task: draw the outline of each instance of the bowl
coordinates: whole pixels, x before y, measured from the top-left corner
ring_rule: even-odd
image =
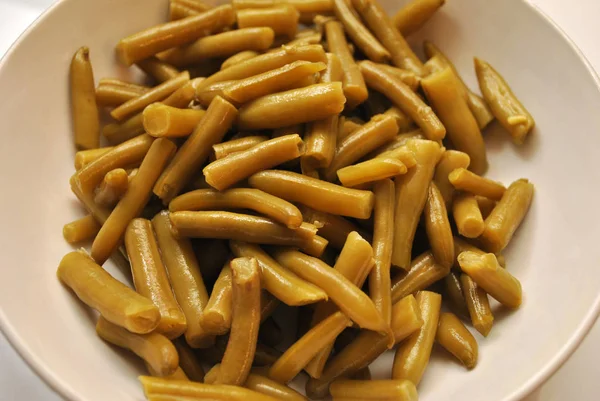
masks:
[[[490,162],[489,176],[506,183],[525,176],[537,185],[532,209],[506,252],[508,269],[522,281],[525,296],[522,308],[511,312],[496,306],[496,325],[487,339],[479,338],[480,362],[470,373],[441,351],[435,353],[420,387],[420,400],[518,400],[546,380],[572,353],[593,324],[600,309],[600,246],[600,211],[596,203],[600,178],[597,157],[600,146],[600,95],[597,76],[574,45],[550,20],[524,0],[486,1],[484,0],[449,1],[423,30],[410,39],[416,47],[426,38],[432,40],[451,57],[470,87],[476,88],[471,57],[476,56],[488,61],[500,71],[536,119],[537,127],[524,146],[516,147],[497,124],[485,130]],[[167,19],[167,0],[64,0],[56,3],[20,38],[0,64],[0,91],[5,99],[1,104],[0,186],[4,193],[0,210],[0,235],[4,259],[0,284],[0,327],[18,352],[49,385],[67,399],[92,401],[144,399],[136,377],[145,371],[135,359],[98,339],[94,331],[95,316],[56,280],[55,270],[62,256],[73,249],[60,236],[63,224],[85,214],[70,191],[68,180],[73,171],[74,148],[71,133],[68,84],[68,67],[72,54],[80,45],[89,45],[96,77],[116,76],[126,79],[140,79],[137,72],[117,64],[113,48],[119,38]],[[375,377],[389,378],[392,354],[388,352],[371,366]],[[106,267],[121,281],[127,278],[114,264]],[[391,0],[382,0],[391,12],[398,6]]]

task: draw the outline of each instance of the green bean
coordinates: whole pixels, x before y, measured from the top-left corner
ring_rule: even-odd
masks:
[[[441,313],[435,340],[469,369],[473,369],[477,363],[478,355],[478,346],[474,337],[464,325],[457,316],[451,313]]]
[[[414,128],[414,123],[410,117],[396,106],[391,106],[383,115],[389,115],[395,118],[397,122],[399,129],[399,133],[405,133],[414,132],[414,137],[423,138],[423,132],[419,130],[415,131]]]
[[[497,201],[501,199],[506,189],[502,184],[484,177],[482,177],[464,168],[459,168],[452,171],[449,175],[448,179],[453,186],[457,189],[471,193],[471,194],[483,196]]]
[[[527,179],[519,179],[511,184],[495,207],[485,221],[485,227],[481,237],[482,244],[489,250],[495,253],[502,251],[507,245],[529,210],[532,201],[534,190],[534,186]]]
[[[241,104],[257,99],[257,98],[285,90],[291,89],[295,83],[303,78],[314,74],[325,69],[326,65],[320,62],[315,63],[299,60],[276,69],[247,78],[232,82],[223,89],[223,95],[232,101]]]
[[[189,136],[193,131],[205,114],[205,110],[187,109],[181,109],[172,107],[159,103],[155,103],[146,107],[143,112],[143,124],[146,132],[154,137],[167,137],[172,138]]]
[[[162,51],[188,43],[211,33],[232,25],[235,21],[235,15],[231,5],[224,5],[212,9],[198,15],[162,24],[145,30],[129,36],[120,40],[117,46],[117,52],[119,57],[124,64],[129,65],[145,59]]]
[[[490,295],[502,304],[510,308],[515,308],[519,307],[522,301],[522,291],[520,282],[505,269],[500,266],[494,254],[487,254],[481,255],[477,253],[468,251],[461,253],[458,257],[458,261],[462,271],[469,275],[474,281]]]
[[[466,153],[470,156],[470,169],[481,175],[487,168],[487,160],[484,142],[476,120],[470,112],[464,97],[461,93],[458,81],[451,68],[447,67],[442,71],[429,76],[422,80],[422,86],[428,98],[447,129],[448,135],[456,149]]]
[[[338,143],[334,157],[329,167],[323,173],[324,178],[328,181],[332,181],[336,178],[338,170],[348,166],[357,161],[370,152],[376,149],[394,138],[398,132],[398,127],[394,118],[390,116],[376,115],[370,121]]]
[[[413,72],[400,68],[385,64],[378,64],[379,67],[385,70],[399,79],[414,91],[416,92],[420,85],[421,78]]]
[[[141,358],[160,376],[169,376],[177,370],[179,363],[179,358],[176,348],[170,340],[161,334],[157,333],[141,334],[132,333],[127,330],[108,321],[104,317],[100,316],[96,325],[96,332],[103,340],[120,347],[130,350]]]
[[[425,291],[421,291],[415,296],[419,307],[423,321],[423,326],[416,332],[411,335],[405,342],[400,345],[396,351],[392,373],[392,378],[397,380],[402,379],[409,380],[416,385],[418,385],[428,364],[438,325],[441,305],[441,296],[436,293]]]
[[[282,356],[272,365],[269,371],[269,377],[274,380],[282,383],[286,383],[292,380],[321,349],[333,341],[341,331],[352,324],[350,320],[341,312],[338,311],[322,321],[311,329],[286,350]]]
[[[275,259],[283,266],[291,270],[307,281],[320,286],[328,295],[331,300],[350,318],[360,326],[375,331],[384,333],[389,329],[371,301],[364,293],[340,273],[318,259],[301,253],[297,251],[280,248],[273,253]]]
[[[144,110],[145,107],[155,102],[163,100],[172,94],[188,82],[190,78],[189,72],[185,71],[177,76],[153,88],[142,95],[132,99],[124,103],[110,112],[111,116],[118,121],[122,121],[122,120]]]
[[[395,179],[396,187],[396,197],[394,247],[392,259],[392,264],[400,268],[406,269],[410,266],[411,253],[414,237],[419,220],[427,200],[429,186],[432,180],[436,165],[441,155],[440,145],[432,141],[414,139],[409,141],[407,147],[414,152],[417,163],[408,173]]]
[[[264,26],[263,27],[243,28],[204,37],[184,47],[172,49],[159,55],[162,60],[177,67],[182,67],[200,63],[207,59],[228,57],[243,51],[263,51],[270,48],[273,42],[275,34],[272,28]]]
[[[480,287],[466,274],[462,274],[460,277],[460,281],[462,285],[464,298],[468,309],[472,324],[475,329],[485,337],[487,337],[493,326],[494,317],[491,310],[487,293]]]
[[[414,384],[407,380],[336,380],[330,386],[330,391],[334,401],[371,400],[380,400],[413,401],[418,401],[417,389]]]
[[[349,109],[353,108],[367,99],[368,93],[364,80],[352,55],[348,48],[348,44],[345,37],[344,28],[340,22],[332,20],[325,23],[324,27],[328,46],[330,51],[337,56],[341,64],[343,74],[342,79],[344,94],[347,99]]]
[[[309,125],[304,138],[306,149],[304,154],[301,158],[301,162],[311,170],[315,170],[319,168],[327,168],[331,163],[335,154],[339,123],[339,115],[334,115],[322,120],[316,121]]]
[[[374,204],[374,197],[372,192],[347,188],[291,172],[276,170],[268,170],[253,175],[248,179],[251,186],[291,202],[298,202],[314,209],[328,213],[362,219],[369,218]]]
[[[440,140],[444,138],[446,133],[446,129],[431,108],[420,99],[411,89],[395,76],[370,61],[363,61],[358,64],[362,74],[368,86],[373,89],[386,95],[394,104],[398,108],[409,116],[420,127],[427,138],[433,140]]]
[[[484,97],[492,112],[504,128],[511,134],[513,141],[517,144],[522,144],[530,131],[534,128],[535,122],[531,115],[514,94],[509,86],[502,76],[488,63],[475,57],[475,68],[480,88]]]
[[[96,103],[101,106],[108,107],[117,107],[130,100],[138,97],[149,91],[149,88],[141,88],[131,87],[109,84],[99,84],[96,90],[95,97],[96,95]]]
[[[174,78],[181,73],[175,67],[163,61],[159,60],[155,57],[149,57],[149,58],[139,61],[136,64],[140,69],[160,83],[162,83]]]
[[[101,228],[101,226],[92,215],[89,214],[84,217],[76,220],[67,224],[63,228],[63,236],[67,242],[71,244],[93,239]]]
[[[445,0],[413,0],[402,7],[393,17],[393,22],[396,27],[403,35],[407,36],[419,30],[435,13],[441,6],[445,4]]]
[[[129,183],[129,178],[127,173],[123,168],[119,168],[110,171],[106,174],[102,182],[99,186],[94,197],[94,202],[101,206],[108,207],[114,207],[124,195],[128,189]]]
[[[221,141],[237,115],[237,111],[235,107],[220,97],[216,97],[206,112],[204,117],[190,136],[177,152],[154,186],[154,193],[166,203],[178,194],[207,159],[209,155],[212,145]]]
[[[362,184],[370,184],[374,182],[404,174],[407,172],[407,167],[401,161],[394,159],[380,158],[376,158],[337,170],[337,175],[343,186],[350,187],[356,187]]]
[[[234,188],[221,193],[211,189],[192,191],[179,196],[171,201],[169,206],[170,212],[183,211],[211,210],[249,209],[263,214],[282,224],[294,229],[300,227],[302,220],[302,215],[299,209],[295,206],[288,202],[259,190],[246,188]]]
[[[283,47],[276,52],[260,55],[218,72],[210,76],[199,85],[198,92],[215,83],[246,78],[278,68],[295,61],[302,60],[313,62],[326,62],[326,56],[321,45],[310,45],[306,46],[294,47],[291,48]]]
[[[246,51],[241,51],[227,58],[221,65],[221,70],[223,70],[236,65],[240,63],[255,57],[259,55],[259,53],[255,51],[251,50],[244,50]]]
[[[168,217],[168,212],[164,211],[155,216],[152,220],[152,224],[158,243],[163,262],[167,272],[176,299],[186,318],[187,326],[185,332],[185,338],[188,344],[195,348],[206,348],[214,343],[214,337],[208,334],[200,324],[203,310],[208,302],[208,296],[196,257],[193,251],[191,243],[187,238],[174,238],[171,231],[172,225]]]
[[[370,364],[387,349],[387,337],[371,331],[362,330],[355,339],[331,359],[320,378],[309,379],[306,385],[306,394],[313,398],[322,398],[328,395],[330,385],[336,378],[351,376]],[[420,329],[423,324],[417,303],[414,296],[410,295],[393,305],[391,329],[395,336],[395,342],[399,343],[414,332]]]
[[[470,317],[469,313],[463,293],[462,284],[461,284],[459,275],[457,274],[455,270],[451,270],[444,280],[444,285],[445,289],[444,294],[444,299],[448,299],[450,304],[450,308],[457,314],[463,317],[469,318]]]
[[[407,273],[393,280],[392,285],[392,303],[396,302],[408,295],[427,288],[432,284],[445,277],[450,272],[450,268],[441,265],[437,263],[432,253],[428,251],[415,258],[412,262],[410,268]]]
[[[450,182],[448,178],[449,174],[454,170],[458,168],[468,168],[470,162],[470,158],[468,154],[455,150],[445,150],[443,153],[435,171],[434,177],[434,181],[441,193],[443,197],[447,207],[449,207],[454,197],[455,190],[453,185]]]
[[[433,254],[437,262],[443,266],[451,267],[455,259],[454,250],[454,244],[452,232],[445,203],[439,190],[434,182],[430,182],[428,197],[425,205],[424,214],[425,226],[430,246]]]
[[[375,265],[369,276],[369,292],[370,296],[378,310],[388,323],[391,321],[392,310],[390,268],[391,266],[392,249],[394,230],[393,221],[395,202],[395,190],[394,181],[387,179],[374,184],[375,203],[374,210],[373,249],[373,256],[375,261]]]
[[[337,138],[337,142],[341,142],[345,138],[357,130],[364,125],[364,121],[358,121],[357,122],[358,118],[351,119],[343,116],[340,116],[338,120],[339,122],[338,127]]]
[[[409,132],[399,133],[394,139],[365,156],[365,159],[375,158],[376,157],[389,158],[388,155],[399,155],[392,151],[401,151],[398,149],[404,149],[405,156],[404,159],[408,157],[408,155],[412,155],[412,152],[408,151],[406,145],[410,139],[425,139],[420,128]],[[408,163],[407,168],[412,167],[417,163],[413,155],[412,161]]]
[[[474,196],[469,194],[459,193],[455,198],[452,206],[452,210],[454,218],[459,234],[468,238],[476,238],[480,236],[484,230],[484,221],[476,200]]]
[[[237,128],[245,130],[253,130],[269,128],[275,128],[324,119],[328,117],[339,113],[343,110],[346,100],[339,82],[332,83],[316,84],[305,87],[267,95],[247,103],[240,109]]]
[[[370,241],[370,236],[351,222],[343,217],[314,210],[307,207],[301,206],[300,208],[305,222],[313,224],[318,227],[318,234],[328,240],[331,246],[339,250],[343,248],[349,234],[354,231],[359,232],[361,236]]]
[[[271,168],[298,157],[304,153],[304,144],[299,135],[295,134],[272,139],[259,144],[247,150],[238,152],[227,157],[213,162],[203,169],[203,173],[208,183],[213,187],[220,191],[225,190],[233,185],[257,172]]]
[[[216,384],[223,384],[242,385],[246,380],[250,371],[256,348],[260,323],[260,272],[256,259],[250,258],[238,258],[231,261],[232,279],[232,324],[228,342],[225,350]]]
[[[75,134],[75,145],[80,149],[89,149],[98,148],[99,144],[99,136],[100,130],[98,109],[96,103],[96,97],[94,83],[93,71],[90,59],[89,50],[87,47],[81,47],[74,55],[71,61],[70,68],[71,104],[73,125],[73,129]]]
[[[113,147],[104,147],[100,148],[77,151],[75,155],[74,162],[74,166],[76,170],[79,170],[100,157],[113,149]]]
[[[156,331],[170,338],[177,338],[187,330],[186,317],[175,299],[165,266],[161,260],[161,256],[151,222],[145,219],[137,218],[130,222],[125,233],[125,244],[131,265],[132,274],[136,291],[142,295],[152,300],[159,310],[161,315],[160,321]]]
[[[297,31],[299,16],[298,11],[292,6],[286,3],[266,8],[249,9],[236,10],[237,22],[239,28],[259,27],[267,27],[272,28],[276,35],[284,35],[288,37],[294,37]]]
[[[352,0],[352,3],[370,29],[382,44],[390,52],[392,64],[398,67],[403,68],[414,73],[419,77],[425,75],[425,70],[422,63],[410,47],[402,35],[397,29],[388,15],[381,5],[377,0]]]
[[[176,146],[167,139],[159,138],[153,142],[139,169],[138,173],[131,182],[128,190],[107,219],[92,244],[91,255],[97,263],[103,264],[119,245],[122,241],[127,226],[131,220],[140,214],[150,198],[152,187],[158,178],[164,167],[176,150]]]
[[[275,398],[281,401],[306,401],[306,398],[296,391],[264,376],[257,374],[251,372],[243,386],[249,389]]]
[[[145,395],[152,401],[177,401],[182,399],[186,401],[199,400],[226,401],[274,401],[278,399],[239,386],[206,384],[187,381],[177,381],[145,376],[140,376],[139,379],[143,386]]]
[[[139,294],[124,284],[115,279],[105,270],[94,262],[88,255],[81,251],[74,251],[64,256],[59,265],[57,275],[60,281],[72,289],[80,300],[97,311],[109,321],[117,325],[121,326],[134,333],[148,333],[155,329],[160,320],[160,313],[152,301]]]
[[[213,287],[212,292],[200,318],[200,326],[208,333],[214,335],[219,335],[226,334],[231,327],[232,297],[231,271],[228,260],[223,267]]]
[[[458,83],[463,96],[466,98],[467,104],[471,112],[477,121],[479,128],[482,129],[486,127],[494,118],[490,109],[482,97],[479,96],[470,91],[464,82],[453,63],[431,42],[425,41],[424,46],[424,52],[431,60],[435,58],[439,64],[440,71],[446,67],[450,67],[458,79]]]
[[[327,299],[327,294],[318,287],[302,279],[292,272],[284,268],[258,246],[239,241],[230,241],[230,248],[236,257],[251,257],[257,260],[261,269],[261,283],[263,287],[280,300],[290,306],[299,306],[316,302]]]
[[[360,288],[362,287],[368,275],[374,266],[373,254],[373,250],[370,244],[366,241],[356,232],[351,232],[347,237],[343,248],[333,268],[346,278],[353,284]],[[346,327],[350,322],[346,320],[344,321],[339,321],[338,325],[329,329],[338,332],[334,338],[319,349],[310,362],[304,368],[311,377],[319,377],[323,370],[333,348],[335,339]],[[332,302],[319,304],[315,310],[311,324],[314,326],[336,313],[338,309]]]
[[[250,135],[252,136],[245,136],[225,142],[218,144],[213,145],[214,157],[211,157],[211,160],[218,160],[223,158],[233,153],[249,149],[256,145],[265,141],[270,138],[266,136],[256,135],[257,136]]]
[[[333,0],[334,9],[337,19],[343,23],[344,29],[352,40],[362,51],[368,58],[376,62],[382,62],[390,59],[390,53],[373,35],[363,24],[349,3],[344,0]]]

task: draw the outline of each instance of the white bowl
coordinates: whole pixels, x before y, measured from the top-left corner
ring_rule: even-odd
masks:
[[[526,300],[517,312],[497,311],[495,325],[488,339],[480,338],[480,362],[471,373],[440,351],[435,354],[420,388],[421,400],[518,400],[548,378],[572,353],[592,325],[600,308],[600,246],[600,223],[597,199],[600,170],[596,159],[600,145],[600,94],[595,74],[571,42],[544,16],[523,0],[466,0],[449,2],[413,41],[418,44],[424,38],[432,39],[452,58],[470,86],[476,89],[471,58],[476,55],[492,63],[503,74],[536,119],[537,127],[523,148],[511,145],[508,135],[496,126],[486,132],[491,165],[489,176],[507,183],[526,176],[537,185],[533,207],[506,254],[509,270],[522,281]],[[73,148],[68,97],[68,65],[74,51],[83,44],[90,46],[96,77],[117,76],[136,79],[134,74],[116,63],[113,49],[119,38],[165,20],[167,13],[167,0],[63,0],[54,5],[25,33],[0,64],[0,91],[4,99],[1,104],[0,187],[4,192],[0,214],[3,264],[0,285],[0,327],[24,359],[58,392],[72,400],[111,401],[143,399],[137,375],[143,372],[140,364],[98,339],[94,330],[95,316],[58,282],[54,273],[61,257],[72,249],[61,237],[62,224],[84,215],[67,182],[73,171]],[[373,370],[379,378],[389,376],[391,357],[389,353],[376,362]],[[126,279],[113,265],[107,266],[118,279]],[[396,6],[394,1],[387,0],[391,12]]]

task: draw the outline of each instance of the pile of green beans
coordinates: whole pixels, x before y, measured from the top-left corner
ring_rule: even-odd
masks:
[[[489,295],[506,308],[518,308],[522,301],[521,284],[507,269],[502,253],[525,218],[533,198],[533,185],[523,178],[506,185],[483,176],[489,166],[482,131],[496,118],[517,145],[524,143],[535,122],[503,78],[489,63],[476,58],[474,64],[482,97],[467,87],[449,58],[431,42],[424,43],[425,62],[418,57],[404,38],[426,24],[445,0],[413,0],[390,18],[377,0],[236,0],[216,8],[197,0],[170,0],[170,21],[123,38],[116,46],[117,57],[127,66],[134,64],[148,75],[142,84],[106,77],[95,83],[89,48],[78,48],[71,62],[70,75],[76,170],[69,185],[89,214],[65,225],[63,235],[70,244],[91,244],[65,255],[56,275],[83,302],[98,312],[97,335],[109,343],[129,350],[145,361],[149,376],[139,378],[150,401],[231,400],[308,400],[287,384],[301,374],[308,375],[305,392],[312,400],[332,396],[335,401],[387,399],[414,401],[436,341],[469,370],[477,365],[478,343],[463,321],[487,337],[494,321]],[[383,352],[396,347],[390,380],[372,379],[368,366]],[[284,327],[277,320],[297,306],[298,328],[295,341],[283,348]],[[132,287],[118,281],[102,266],[111,258],[131,271]],[[108,109],[114,121],[101,127],[100,108]],[[440,312],[444,301],[451,312]]]

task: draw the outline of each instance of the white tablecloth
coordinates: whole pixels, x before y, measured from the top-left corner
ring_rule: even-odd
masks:
[[[523,401],[593,401],[599,399],[600,387],[597,365],[600,358],[600,324],[596,324],[593,330],[578,350],[560,370],[544,385]],[[600,25],[597,20],[600,15],[600,2],[593,0],[581,0],[569,2],[562,0],[531,0],[547,14],[573,39],[593,65],[596,70],[600,72],[600,47],[597,42],[600,37]],[[61,398],[53,393],[24,363],[0,333],[0,401],[40,400],[57,401]],[[11,44],[18,36],[54,0],[0,0],[0,56],[4,54]]]

